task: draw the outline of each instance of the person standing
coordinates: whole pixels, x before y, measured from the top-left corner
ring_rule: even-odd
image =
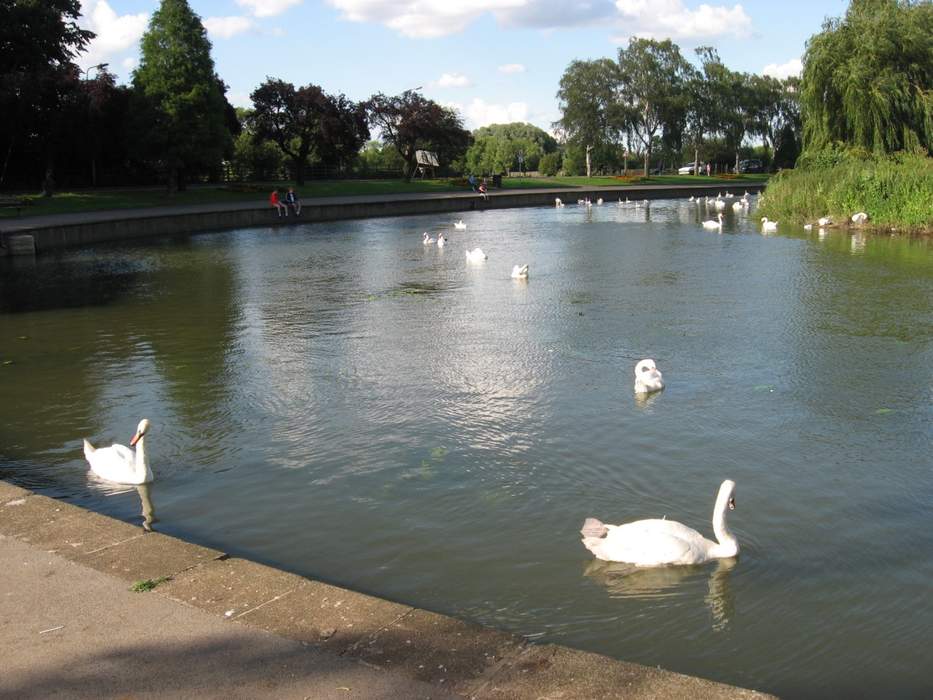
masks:
[[[708,178],[711,174],[711,164],[708,162],[706,165],[706,172]]]
[[[301,204],[296,195],[293,187],[289,187],[285,197],[285,202],[288,208],[289,206],[294,211],[296,216],[299,216],[301,211]]]

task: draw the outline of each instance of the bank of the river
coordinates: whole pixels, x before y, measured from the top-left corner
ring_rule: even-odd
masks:
[[[136,527],[0,481],[0,570],[4,571],[4,596],[0,597],[0,642],[5,650],[0,695],[26,699],[62,694],[70,697],[157,696],[366,698],[379,697],[513,699],[548,697],[601,698],[767,698],[772,696],[555,645],[531,644],[522,638],[408,606],[349,591]],[[152,581],[151,592],[130,592],[132,583]]]
[[[864,212],[869,216],[864,228],[881,232],[896,232],[918,235],[933,235],[933,158],[916,155],[899,154],[891,157],[860,158],[839,156],[835,158],[828,156],[804,161],[800,168],[779,173],[769,181],[766,195],[759,207],[760,213],[772,220],[816,224],[821,217],[830,217],[835,226],[851,226],[853,213]]]
[[[108,241],[244,227],[281,225],[391,216],[450,213],[478,210],[538,206],[553,206],[556,197],[572,205],[580,198],[603,199],[610,205],[620,198],[633,200],[715,195],[721,193],[760,192],[765,182],[743,181],[736,184],[611,186],[566,188],[506,189],[490,192],[486,199],[473,193],[428,193],[330,197],[315,198],[304,203],[300,217],[279,217],[265,201],[215,202],[191,205],[88,212],[0,220],[0,255],[29,254]]]

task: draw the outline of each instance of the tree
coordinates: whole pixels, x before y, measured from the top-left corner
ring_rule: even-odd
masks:
[[[619,98],[629,111],[629,119],[633,132],[644,147],[644,169],[647,176],[652,151],[654,138],[673,128],[676,121],[681,120],[685,106],[685,84],[690,72],[690,66],[683,58],[678,47],[669,40],[659,41],[648,39],[632,38],[628,47],[619,50],[618,65],[620,89]]]
[[[199,17],[189,7],[187,0],[161,0],[160,8],[152,14],[148,29],[142,38],[140,66],[133,72],[133,86],[138,99],[140,142],[144,157],[156,163],[166,176],[170,193],[184,187],[186,174],[216,167],[232,149],[231,137],[226,124],[227,110],[222,81],[216,76],[210,52],[211,46]]]
[[[312,154],[325,164],[344,167],[350,164],[369,137],[365,107],[349,100],[343,95],[329,96],[318,86],[310,84],[296,89],[293,84],[278,79],[268,78],[250,95],[255,107],[252,119],[255,139],[273,141],[292,162],[294,177],[299,185],[304,184],[304,174],[309,158]]]
[[[809,39],[803,61],[801,107],[803,122],[803,143],[805,151],[818,151],[837,143],[878,153],[919,148],[933,150],[933,3],[902,0],[852,0],[845,17],[825,21],[822,32]]]
[[[52,195],[55,156],[59,130],[62,126],[61,110],[69,101],[73,102],[79,70],[72,61],[95,35],[91,32],[80,28],[77,23],[81,9],[80,0],[3,0],[0,4],[0,137],[5,141],[0,168],[0,185],[4,181],[14,150],[26,140],[36,140],[41,147],[46,173],[44,194]]]
[[[500,173],[518,169],[520,165],[526,170],[537,170],[540,159],[545,153],[555,151],[557,147],[556,140],[546,132],[531,124],[519,122],[504,124],[494,124],[477,129],[473,133],[473,142],[466,154],[466,164],[469,171],[475,173]]]
[[[409,182],[417,169],[416,150],[428,150],[436,153],[440,162],[449,162],[463,155],[472,140],[470,133],[463,129],[461,118],[452,110],[444,107],[409,89],[398,96],[387,96],[381,93],[372,96],[366,104],[370,124],[378,128],[384,141],[395,148],[405,163],[405,179]]]
[[[585,150],[586,174],[590,178],[592,171],[591,154],[598,146],[617,143],[628,115],[617,98],[618,88],[618,73],[616,64],[608,59],[598,59],[591,61],[573,61],[564,72],[557,95],[562,118],[553,125],[566,141],[580,146]]]

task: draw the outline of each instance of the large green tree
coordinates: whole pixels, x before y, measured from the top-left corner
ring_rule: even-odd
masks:
[[[514,122],[505,124],[493,124],[476,129],[473,133],[473,143],[466,153],[466,165],[469,172],[486,174],[507,172],[513,170],[537,170],[542,156],[557,149],[557,142],[550,134],[531,124],[523,122]]]
[[[585,153],[586,175],[590,178],[592,171],[592,152],[603,147],[618,143],[628,118],[628,112],[618,99],[619,82],[617,65],[611,59],[598,59],[590,61],[574,60],[566,69],[561,79],[557,95],[562,116],[554,125],[564,140],[583,149]]]
[[[655,138],[663,135],[665,130],[676,129],[683,119],[687,81],[692,70],[681,54],[678,46],[669,40],[660,41],[633,37],[627,47],[619,50],[618,67],[620,87],[619,96],[622,103],[627,106],[632,130],[644,149],[644,169],[647,176]]]
[[[215,169],[232,149],[232,142],[226,119],[227,105],[224,95],[224,85],[216,74],[205,29],[198,15],[193,12],[186,0],[161,0],[160,7],[152,15],[147,31],[142,38],[140,63],[133,75],[133,85],[137,98],[138,124],[142,154],[165,174],[170,193],[184,186],[186,178],[192,174]]]
[[[378,129],[384,142],[393,145],[405,163],[405,179],[410,181],[417,168],[416,152],[420,149],[436,153],[441,164],[449,163],[462,156],[470,145],[472,138],[469,132],[464,129],[460,118],[456,112],[422,96],[414,90],[408,90],[397,96],[387,96],[381,93],[372,96],[366,104],[370,125]]]
[[[919,148],[933,149],[933,3],[928,1],[888,0],[852,0],[845,17],[826,20],[822,31],[808,41],[803,63],[801,102],[804,148],[810,152],[838,144],[857,147],[877,153]]]

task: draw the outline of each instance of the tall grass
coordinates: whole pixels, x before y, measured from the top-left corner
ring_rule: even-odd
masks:
[[[933,233],[933,158],[924,155],[900,153],[887,156],[847,155],[829,153],[808,158],[803,157],[795,170],[782,172],[769,180],[760,213],[770,219],[800,222],[814,222],[820,217],[829,215],[836,222],[849,221],[853,213],[866,212],[872,225],[906,231]]]

